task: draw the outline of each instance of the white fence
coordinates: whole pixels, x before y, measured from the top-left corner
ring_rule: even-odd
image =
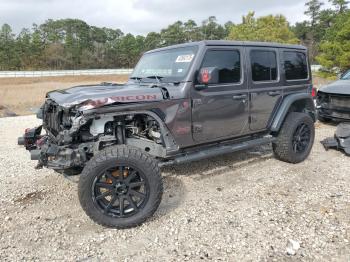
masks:
[[[320,65],[311,65],[311,71],[314,72],[319,72],[322,68],[322,66]]]
[[[59,76],[70,76],[91,75],[123,75],[127,74],[128,75],[132,73],[133,69],[92,69],[90,70],[67,70],[45,71],[0,71],[0,78],[11,77],[38,77]]]

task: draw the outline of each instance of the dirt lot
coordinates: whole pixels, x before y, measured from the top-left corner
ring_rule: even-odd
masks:
[[[34,170],[35,163],[30,161],[28,153],[16,145],[16,138],[21,134],[23,129],[38,124],[33,115],[14,118],[0,118],[0,229],[0,261],[18,260],[115,261],[197,261],[202,260],[225,261],[350,261],[350,159],[337,151],[325,152],[319,142],[323,138],[333,135],[335,127],[317,123],[317,135],[314,148],[309,158],[303,163],[296,165],[287,164],[274,159],[269,147],[262,147],[239,154],[233,154],[163,170],[165,189],[163,200],[159,209],[151,220],[137,228],[125,230],[110,230],[97,225],[87,218],[78,203],[76,184],[49,170]],[[289,239],[295,241],[296,255],[288,255],[286,247]]]
[[[128,77],[127,75],[107,75],[103,76],[76,76],[54,77],[28,78],[0,78],[0,116],[5,113],[5,108],[9,111],[21,115],[33,114],[43,102],[46,93],[51,90],[67,88],[78,85],[91,84],[98,84],[102,82],[113,82],[122,83],[126,81]]]

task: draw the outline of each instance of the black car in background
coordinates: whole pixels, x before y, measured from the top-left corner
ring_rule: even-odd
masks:
[[[350,70],[343,74],[340,79],[328,85],[323,87],[318,91],[316,100],[318,113],[318,119],[321,121],[328,121],[332,120],[337,121],[350,121]]]

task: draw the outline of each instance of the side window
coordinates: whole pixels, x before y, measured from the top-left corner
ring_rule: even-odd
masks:
[[[236,83],[240,82],[241,78],[241,68],[240,55],[239,51],[235,50],[208,50],[205,55],[203,62],[202,67],[217,67],[219,70],[219,83]]]
[[[277,80],[277,63],[276,52],[272,51],[258,50],[254,50],[250,52],[252,76],[253,81],[257,82],[264,81],[264,82],[269,81],[273,81]]]
[[[308,77],[308,70],[307,61],[305,53],[293,51],[284,51],[283,53],[284,61],[284,65],[286,77],[286,80],[298,80],[307,79]]]

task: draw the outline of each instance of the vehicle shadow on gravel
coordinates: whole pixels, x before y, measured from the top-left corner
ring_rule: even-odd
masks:
[[[267,145],[268,146],[262,146],[247,150],[225,155],[181,165],[162,168],[164,187],[164,193],[162,201],[156,213],[156,217],[160,217],[170,213],[181,205],[186,197],[186,188],[182,179],[181,176],[186,176],[196,180],[201,180],[210,177],[222,175],[230,171],[239,169],[249,165],[263,162],[273,157],[271,146]],[[158,218],[150,218],[154,220]]]
[[[163,195],[162,200],[156,214],[158,217],[166,215],[170,213],[178,207],[184,202],[183,201],[186,197],[186,192],[185,187],[183,183],[179,178],[171,176],[165,176],[163,179],[164,192]],[[153,219],[152,217],[151,220]]]
[[[251,149],[220,156],[208,159],[198,161],[187,164],[180,165],[163,168],[162,172],[166,177],[169,176],[173,177],[180,176],[187,176],[191,177],[195,180],[199,180],[214,176],[218,176],[226,173],[232,170],[236,170],[252,164],[257,163],[263,162],[269,159],[273,158],[273,154],[271,145],[264,145]]]

